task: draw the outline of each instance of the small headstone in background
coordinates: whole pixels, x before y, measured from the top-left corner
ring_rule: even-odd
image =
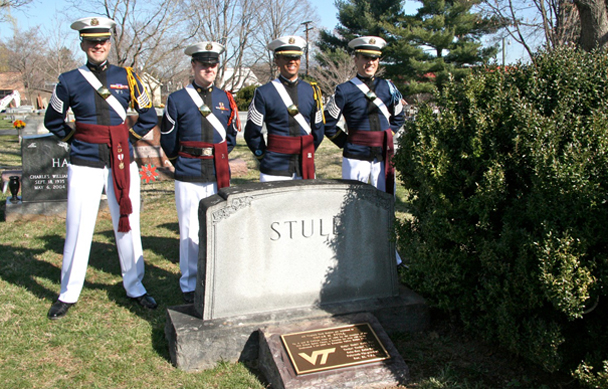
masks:
[[[69,160],[69,145],[52,134],[45,134],[43,135],[32,135],[23,137],[21,146],[22,150],[22,165],[23,167],[21,185],[22,199],[23,203],[30,202],[67,201],[67,168]]]

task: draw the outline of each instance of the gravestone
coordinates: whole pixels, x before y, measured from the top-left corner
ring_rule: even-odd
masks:
[[[44,134],[48,134],[49,132],[44,125],[44,115],[39,115],[31,114],[24,118],[23,120],[26,124],[24,128],[20,132],[22,138],[28,136]]]
[[[69,159],[69,145],[52,134],[48,133],[40,135],[31,135],[23,137],[21,142],[22,168],[20,184],[21,190],[21,201],[14,203],[7,200],[5,212],[5,221],[24,220],[33,220],[60,215],[65,217],[67,201],[67,167]]]
[[[21,189],[21,201],[15,204],[7,200],[5,212],[5,221],[24,220],[33,220],[60,215],[65,215],[67,199],[67,167],[69,159],[69,146],[51,133],[40,135],[31,135],[23,137],[21,142],[22,166],[20,185]]]
[[[259,329],[268,326],[280,326],[304,320],[320,320],[360,312],[368,312],[376,317],[386,331],[420,331],[428,325],[428,311],[423,299],[398,283],[392,230],[394,219],[394,197],[369,185],[349,180],[302,180],[253,184],[221,189],[217,195],[201,200],[199,210],[200,232],[198,275],[194,304],[169,308],[165,331],[173,364],[184,370],[197,370],[215,367],[216,361],[257,361],[259,352]]]
[[[398,288],[394,244],[391,239],[394,216],[393,197],[366,184],[339,182],[301,181],[263,184],[246,189],[232,188],[226,192],[227,198],[216,196],[201,203],[199,219],[206,221],[201,226],[201,247],[198,266],[200,279],[195,294],[195,307],[201,318],[208,320],[246,314],[332,304],[372,298],[398,296]]]
[[[32,135],[23,137],[21,146],[22,156],[22,167],[23,167],[21,184],[22,188],[22,198],[24,203],[30,202],[67,201],[67,168],[69,160],[69,144],[62,141],[53,134],[45,134],[43,135]]]

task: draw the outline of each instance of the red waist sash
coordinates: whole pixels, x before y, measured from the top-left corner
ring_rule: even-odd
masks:
[[[384,131],[364,131],[350,130],[349,128],[348,142],[355,144],[373,147],[381,147],[384,161],[385,171],[386,192],[394,195],[395,177],[394,167],[392,164],[392,159],[394,152],[393,133],[391,129],[388,129]]]
[[[301,155],[302,167],[302,179],[315,179],[314,158],[314,154],[315,150],[314,145],[314,139],[312,135],[308,135],[295,137],[268,134],[268,144],[267,149],[270,151],[284,154]]]
[[[118,232],[127,232],[131,230],[128,217],[132,212],[132,205],[129,197],[130,179],[129,129],[126,123],[116,126],[106,126],[76,122],[76,132],[74,138],[84,142],[96,144],[106,144],[110,147],[111,167],[112,178],[116,199],[119,205],[120,213]]]
[[[226,140],[217,144],[193,141],[183,141],[179,144],[184,147],[201,148],[213,148],[213,156],[194,155],[181,151],[177,154],[185,158],[204,159],[214,159],[214,163],[218,190],[222,188],[230,186],[230,175],[228,153]]]

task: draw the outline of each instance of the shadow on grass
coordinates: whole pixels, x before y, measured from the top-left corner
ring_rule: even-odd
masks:
[[[37,257],[46,252],[48,248],[34,249],[17,247],[2,244],[0,247],[2,254],[0,257],[0,276],[3,280],[16,286],[23,287],[40,299],[47,299],[52,302],[57,297],[57,293],[40,284],[36,279],[43,278],[56,281],[60,275],[60,269],[47,262],[38,260]]]
[[[109,287],[105,285],[109,299],[118,305],[129,310],[135,315],[149,322],[152,328],[151,341],[153,347],[159,356],[171,363],[168,347],[164,332],[166,317],[166,311],[169,307],[184,304],[179,284],[180,274],[168,271],[157,265],[155,261],[145,259],[145,276],[143,282],[149,294],[155,298],[158,304],[158,308],[154,310],[145,309],[127,297],[121,281]],[[114,234],[112,230],[96,232],[113,242],[104,244],[95,243],[91,250],[91,258],[89,264],[99,270],[119,276],[121,271],[116,247],[113,241]],[[175,264],[179,264],[179,239],[172,237],[142,236],[142,245],[144,250],[153,252],[159,257]],[[166,223],[158,226],[174,232],[178,235],[178,223]],[[89,283],[85,282],[85,287],[89,287]],[[92,289],[97,286],[91,285]]]
[[[149,322],[151,326],[151,343],[158,355],[170,362],[170,357],[164,334],[167,307],[183,304],[179,283],[179,275],[146,260],[144,283],[148,292],[158,301],[157,310],[149,310],[140,306],[126,295],[122,282],[95,282],[85,279],[83,290],[100,290],[106,293],[108,300],[128,310],[140,318]],[[56,284],[60,282],[61,266],[39,259],[51,252],[62,256],[64,240],[64,236],[52,235],[37,237],[44,245],[40,248],[25,248],[12,245],[0,244],[0,278],[6,282],[25,289],[41,300],[47,300],[49,305],[57,299],[60,290],[51,289],[45,285],[44,279]],[[88,267],[121,278],[121,271],[117,252],[113,237],[113,230],[96,232],[109,238],[108,242],[92,242]],[[178,240],[173,238],[142,237],[143,247],[157,251],[162,256],[172,251],[178,252]],[[176,223],[168,223],[165,227],[176,228]],[[47,315],[44,310],[40,315]]]
[[[156,236],[142,236],[142,244],[145,250],[149,250],[160,256],[164,257],[169,261],[173,263],[179,264],[179,224],[175,222],[158,225],[159,228],[163,228],[173,233],[176,237],[168,238],[160,238]]]

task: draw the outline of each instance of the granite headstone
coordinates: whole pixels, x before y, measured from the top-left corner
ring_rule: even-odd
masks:
[[[219,194],[202,201],[199,210],[199,220],[201,220],[198,283],[195,295],[195,307],[204,320],[208,320],[247,314],[324,305],[398,295],[398,288],[395,261],[395,246],[391,238],[394,215],[393,196],[356,181],[301,180],[258,184],[253,186],[228,188]]]
[[[394,197],[369,185],[348,180],[300,180],[245,185],[221,189],[218,194],[202,200],[199,207],[200,234],[198,270],[194,304],[168,308],[165,333],[173,363],[185,371],[212,368],[218,360],[237,361],[253,361],[258,359],[259,329],[266,326],[279,326],[303,320],[315,320],[360,312],[369,312],[377,318],[386,331],[420,331],[428,325],[428,309],[423,299],[398,283],[392,230],[394,218]]]
[[[43,135],[32,135],[23,137],[21,146],[22,150],[22,164],[23,168],[21,185],[22,197],[23,202],[34,202],[67,201],[67,168],[69,160],[69,147],[68,143],[62,141],[53,134],[45,134]]]

